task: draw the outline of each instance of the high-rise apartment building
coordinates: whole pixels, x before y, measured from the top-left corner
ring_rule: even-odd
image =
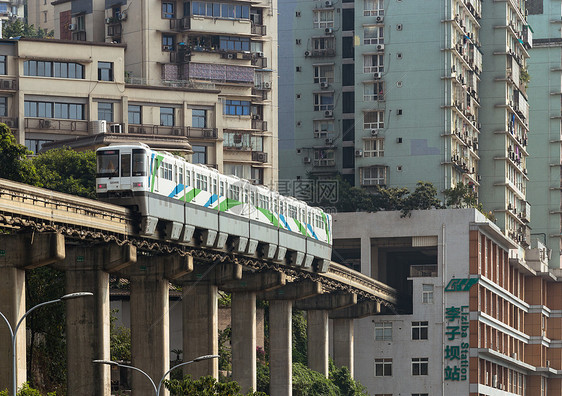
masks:
[[[275,0],[227,2],[205,1],[179,2],[175,1],[153,2],[119,1],[115,2],[60,0],[54,2],[54,26],[60,57],[70,61],[74,54],[66,51],[70,42],[93,48],[98,44],[124,46],[124,58],[117,61],[121,69],[115,69],[115,82],[119,81],[123,86],[104,84],[91,88],[97,90],[107,88],[112,99],[121,102],[111,123],[120,125],[119,130],[125,133],[154,136],[163,135],[187,137],[194,151],[193,160],[217,167],[220,171],[271,186],[277,183],[277,4]],[[129,99],[127,92],[139,92],[143,90],[144,98]],[[83,118],[89,121],[99,120],[94,112],[86,112]],[[76,61],[89,70],[86,59],[81,58]],[[88,74],[86,79],[100,80]],[[50,61],[53,56],[41,60]]]
[[[312,175],[326,178],[338,173],[353,184],[367,188],[378,185],[414,188],[419,180],[432,182],[439,192],[462,182],[473,187],[487,212],[491,211],[508,236],[525,244],[530,240],[527,226],[531,209],[526,199],[526,168],[529,109],[525,91],[526,61],[532,38],[525,19],[525,1],[430,0],[419,3],[396,0],[324,0],[283,3],[280,9],[280,157],[285,166],[281,170],[280,179],[302,179]]]
[[[530,51],[529,68],[528,73],[530,77],[528,91],[531,108],[530,116],[533,127],[532,139],[529,140],[529,151],[531,155],[528,160],[529,180],[527,196],[533,205],[533,214],[531,224],[533,234],[537,234],[550,249],[551,258],[550,265],[560,269],[561,262],[560,258],[562,246],[561,241],[562,232],[561,227],[562,201],[561,190],[562,182],[561,111],[562,82],[561,78],[562,66],[562,45],[561,20],[562,8],[559,2],[549,0],[539,1],[533,0],[527,2],[529,23],[534,31],[533,47]]]

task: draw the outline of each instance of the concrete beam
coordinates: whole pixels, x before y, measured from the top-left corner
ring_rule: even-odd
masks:
[[[5,259],[11,261],[15,267],[25,269],[32,269],[54,263],[65,259],[65,239],[63,235],[58,233],[38,233],[32,232],[23,234],[5,235],[1,236],[0,245],[4,251]]]
[[[223,263],[216,266],[214,270],[215,283],[219,285],[235,280],[239,280],[242,279],[243,272],[242,265],[233,263]]]
[[[218,287],[208,282],[203,281],[196,284],[184,284],[182,290],[183,328],[183,350],[184,362],[199,356],[214,354],[218,354]],[[191,364],[184,366],[184,375],[191,375],[194,380],[202,376],[211,375],[218,380],[218,359],[209,359],[195,364]]]
[[[131,268],[131,285],[130,300],[132,365],[144,371],[153,379],[160,379],[169,368],[170,359],[169,336],[169,282],[163,278],[163,257],[154,257],[140,256],[137,264]],[[152,394],[154,391],[149,381],[141,374],[133,371],[132,384],[133,396],[143,396]],[[164,389],[160,395],[169,395],[168,391]]]
[[[275,271],[266,271],[268,272],[250,273],[244,273],[242,279],[238,280],[235,280],[219,284],[219,288],[228,292],[246,292],[269,291],[286,285],[286,275],[283,273]]]
[[[357,295],[353,293],[349,293],[345,294],[325,294],[301,300],[295,301],[294,308],[302,310],[332,310],[345,308],[353,305],[357,303]]]
[[[182,256],[178,255],[172,255],[163,257],[164,273],[164,277],[169,280],[172,281],[179,279],[188,274],[192,272],[194,267],[193,260],[193,256],[191,255]]]
[[[136,246],[130,244],[119,246],[112,244],[106,248],[105,254],[106,256],[104,262],[104,270],[109,273],[113,273],[122,270],[131,265],[136,264],[137,260],[137,251]]]
[[[322,287],[321,283],[309,280],[288,283],[284,286],[271,291],[263,292],[258,294],[258,298],[270,301],[271,300],[287,300],[294,301],[319,295],[323,293]]]
[[[82,291],[92,292],[94,296],[68,300],[66,304],[67,360],[68,371],[67,380],[68,394],[72,394],[88,396],[109,396],[111,389],[110,366],[93,364],[92,360],[98,359],[105,360],[110,359],[110,320],[109,275],[103,269],[106,260],[107,246],[68,246],[66,258],[63,263],[65,270],[66,293],[70,293]]]
[[[330,319],[358,319],[374,315],[380,312],[381,304],[378,302],[369,300],[359,302],[355,305],[342,309],[331,311],[329,315]]]

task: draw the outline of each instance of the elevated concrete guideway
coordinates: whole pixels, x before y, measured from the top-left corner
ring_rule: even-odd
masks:
[[[270,335],[271,365],[271,396],[291,396],[291,313],[293,308],[308,310],[309,325],[309,366],[327,376],[328,362],[328,322],[334,320],[334,359],[338,364],[348,366],[353,372],[353,319],[378,313],[382,305],[392,307],[397,301],[396,290],[337,263],[331,263],[327,272],[320,273],[256,257],[237,255],[230,251],[183,244],[166,240],[141,237],[135,234],[136,222],[134,215],[125,208],[33,187],[0,179],[0,228],[14,230],[11,235],[0,235],[0,309],[12,323],[25,312],[25,270],[50,264],[66,272],[66,291],[92,291],[95,298],[67,302],[68,393],[89,396],[108,396],[110,392],[110,368],[88,363],[95,359],[109,360],[109,274],[113,273],[131,280],[131,324],[133,365],[145,371],[157,382],[169,368],[169,282],[183,286],[183,350],[185,359],[218,352],[218,289],[232,293],[232,324],[233,376],[245,391],[256,388],[256,323],[255,301],[260,298],[270,301],[270,320],[275,322]],[[186,366],[184,372],[196,377],[207,375],[218,377],[218,360],[214,359]],[[18,337],[17,384],[25,382],[25,337]],[[135,374],[132,382],[134,395],[139,396],[151,393],[150,382]],[[13,369],[5,362],[0,364],[0,389],[10,388]],[[0,353],[8,355],[11,349],[7,329],[0,327]]]

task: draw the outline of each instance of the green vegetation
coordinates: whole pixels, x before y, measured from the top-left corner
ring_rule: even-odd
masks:
[[[117,321],[116,315],[119,311],[115,309],[111,311],[110,322],[110,352],[111,360],[116,361],[120,361],[131,362],[131,334],[130,329],[123,326],[117,326],[115,322]]]
[[[16,20],[8,22],[3,23],[2,29],[2,33],[4,38],[15,38],[19,37],[34,38],[54,38],[54,30],[49,31],[40,28],[36,29],[34,25],[29,25],[25,23],[20,19],[16,19]]]
[[[17,396],[42,396],[42,395],[38,390],[31,388],[27,382],[22,385],[22,387],[17,391]],[[7,390],[3,390],[5,391],[0,391],[0,396],[9,396],[9,394]],[[49,396],[56,396],[56,392],[50,392],[45,395]]]
[[[216,379],[211,376],[202,377],[196,380],[192,379],[190,376],[186,376],[183,380],[167,380],[163,383],[170,392],[170,396],[240,396],[244,395],[240,391],[240,386],[235,381],[227,382],[217,382]],[[267,396],[260,392],[249,392],[244,396]]]

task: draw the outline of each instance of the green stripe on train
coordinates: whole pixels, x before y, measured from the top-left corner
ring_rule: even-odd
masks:
[[[326,231],[327,242],[330,243],[330,237],[329,233],[328,220],[326,215],[323,211],[322,213],[322,215],[324,226],[324,227]]]
[[[194,188],[188,192],[180,199],[186,202],[190,202],[202,191],[199,189]]]
[[[154,188],[156,176],[158,170],[163,161],[163,156],[161,155],[156,155],[154,165],[152,171],[152,177],[150,191],[153,192],[154,192]]]
[[[266,217],[275,227],[279,227],[279,223],[277,217],[273,215],[274,214],[270,211],[262,208],[256,207],[256,209],[266,216]]]
[[[242,204],[242,202],[233,199],[229,199],[227,198],[220,202],[218,208],[219,206],[219,211],[226,211],[231,208]]]
[[[296,219],[293,219],[298,227],[300,232],[305,236],[307,236],[307,231],[305,226],[303,226],[303,224]]]

